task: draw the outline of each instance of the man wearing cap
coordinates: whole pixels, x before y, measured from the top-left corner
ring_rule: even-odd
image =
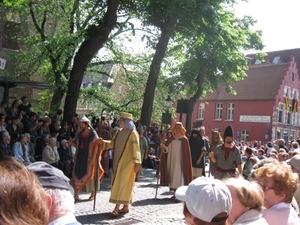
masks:
[[[109,149],[113,149],[112,170],[112,176],[111,183],[112,181],[111,194],[109,202],[116,204],[116,205],[112,213],[113,216],[117,216],[121,213],[129,213],[129,206],[132,202],[132,192],[134,185],[136,174],[140,168],[141,160],[141,155],[139,145],[139,136],[136,130],[133,120],[132,114],[121,112],[120,117],[119,124],[120,128],[114,136],[112,140],[104,140],[100,137],[99,141],[103,146],[103,150]],[[121,204],[124,204],[123,208],[119,209]]]
[[[161,143],[161,148],[163,153],[161,157],[160,168],[161,177],[160,178],[160,184],[163,185],[168,184],[170,190],[175,192],[178,187],[182,185],[187,185],[193,180],[192,173],[192,167],[191,154],[189,142],[185,135],[186,131],[181,122],[176,122],[172,130],[172,136],[167,140],[165,145]],[[175,200],[175,195],[170,198]]]
[[[74,215],[75,210],[73,197],[74,191],[72,187],[69,182],[70,180],[64,175],[62,171],[44,162],[36,162],[27,166],[28,169],[36,174],[47,195],[48,203],[50,207],[50,221],[49,225],[81,225],[77,221]]]
[[[177,199],[184,202],[184,209],[183,211],[187,224],[212,224],[225,225],[232,208],[232,200],[231,195],[229,190],[226,186],[222,181],[210,178],[203,177],[199,177],[194,180],[187,186],[181,186],[176,190],[175,195]]]
[[[75,200],[79,200],[79,192],[82,188],[86,186],[87,191],[91,191],[91,196],[90,194],[89,200],[94,200],[96,193],[96,189],[95,185],[98,184],[97,180],[102,177],[104,172],[100,164],[100,160],[101,156],[100,146],[98,140],[98,136],[96,132],[90,125],[90,121],[85,115],[79,120],[79,124],[81,131],[78,136],[75,147],[76,147],[76,152],[74,156],[74,166],[72,174],[72,180],[75,191]],[[95,171],[98,177],[94,180]],[[70,141],[68,142],[74,146],[74,142]],[[99,170],[99,174],[98,171],[95,170]]]
[[[58,147],[58,151],[60,159],[60,160],[63,164],[63,171],[66,176],[70,177],[71,173],[71,169],[73,165],[73,160],[70,154],[70,149],[68,145],[69,145],[68,141],[65,139],[64,139],[60,142],[61,144],[59,148]]]
[[[216,147],[215,152],[210,152],[209,155],[210,160],[214,163],[215,163],[216,169],[214,177],[216,179],[223,179],[228,177],[232,177],[236,176],[236,168],[238,168],[238,171],[241,176],[242,174],[242,161],[241,156],[239,150],[235,145],[233,137],[233,131],[231,126],[229,124],[225,130],[223,137],[224,141],[224,144],[222,144]]]

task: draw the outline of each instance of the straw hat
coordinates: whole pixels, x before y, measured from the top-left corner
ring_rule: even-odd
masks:
[[[120,118],[126,119],[133,120],[133,118],[132,114],[124,112],[121,112],[120,114]]]

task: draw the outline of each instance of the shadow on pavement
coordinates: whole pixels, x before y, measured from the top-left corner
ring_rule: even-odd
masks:
[[[161,205],[176,204],[180,202],[174,202],[176,201],[169,199],[171,198],[159,198],[155,199],[155,198],[153,199],[146,199],[135,201],[132,203],[132,206],[137,206],[154,205]]]

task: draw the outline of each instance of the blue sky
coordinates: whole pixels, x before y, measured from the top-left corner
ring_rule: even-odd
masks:
[[[300,35],[299,24],[300,18],[299,14],[300,4],[300,0],[248,0],[248,2],[242,2],[238,4],[235,8],[235,14],[238,16],[249,15],[258,21],[254,28],[263,30],[263,39],[265,46],[264,51],[271,51],[288,49],[295,48],[300,48]]]

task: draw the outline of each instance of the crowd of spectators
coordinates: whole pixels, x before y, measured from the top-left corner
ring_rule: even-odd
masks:
[[[77,114],[74,118],[72,124],[69,126],[68,122],[62,120],[62,111],[60,108],[51,118],[46,110],[44,114],[40,112],[37,113],[33,111],[26,96],[23,96],[20,101],[16,100],[13,101],[11,106],[9,108],[7,102],[1,101],[0,112],[0,159],[5,156],[12,156],[24,164],[27,165],[36,161],[44,161],[53,166],[63,171],[67,176],[71,177],[71,170],[73,162],[73,157],[75,150],[68,145],[68,141],[73,138],[74,138],[77,132],[78,122]]]

